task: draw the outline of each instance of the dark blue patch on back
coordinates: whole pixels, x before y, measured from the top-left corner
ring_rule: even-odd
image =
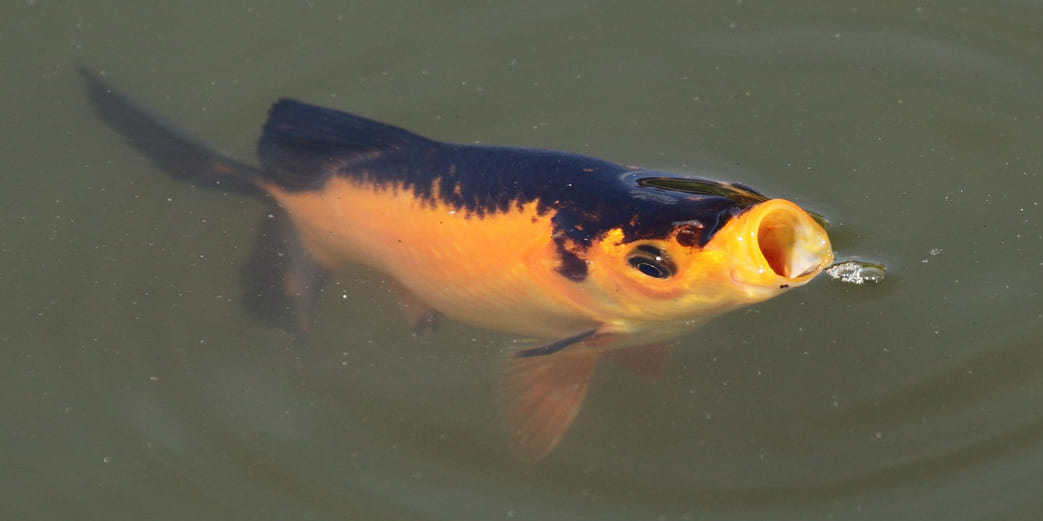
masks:
[[[290,100],[280,100],[272,108],[259,143],[259,154],[268,180],[287,190],[321,190],[331,176],[342,176],[379,187],[390,186],[411,190],[418,199],[443,203],[476,219],[536,201],[541,215],[553,210],[554,233],[563,259],[559,271],[571,280],[584,280],[587,267],[580,256],[592,242],[614,228],[621,228],[626,241],[667,237],[680,222],[696,225],[702,231],[698,245],[703,246],[723,223],[764,196],[742,187],[663,172],[639,170],[581,155],[549,150],[440,143],[399,128],[342,112]]]
[[[289,99],[281,99],[272,106],[258,146],[258,155],[267,170],[268,179],[287,189],[293,190],[321,188],[329,177],[339,171],[349,171],[353,162],[390,152],[436,146],[433,142],[403,129],[346,113]]]

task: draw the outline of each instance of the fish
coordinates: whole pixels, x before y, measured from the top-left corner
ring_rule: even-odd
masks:
[[[312,326],[318,290],[344,265],[364,265],[382,274],[394,286],[409,326],[418,332],[433,331],[442,317],[531,340],[501,356],[496,379],[509,449],[524,460],[538,461],[557,446],[579,412],[597,365],[603,358],[646,377],[661,374],[675,342],[714,316],[772,298],[809,282],[834,260],[829,237],[819,218],[789,200],[767,197],[745,185],[638,167],[557,150],[443,142],[360,116],[283,97],[272,105],[258,141],[256,165],[228,157],[115,88],[102,74],[82,65],[78,68],[90,103],[101,120],[166,174],[195,186],[260,198],[270,204],[250,257],[243,269],[244,304],[251,315],[289,331],[306,332]]]

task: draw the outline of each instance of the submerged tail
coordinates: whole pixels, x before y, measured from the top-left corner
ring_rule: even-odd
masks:
[[[258,169],[230,158],[210,148],[179,127],[134,101],[108,83],[97,73],[82,66],[77,66],[78,71],[83,80],[94,109],[106,124],[167,174],[175,178],[199,187],[253,195],[264,194],[253,182],[259,176]]]
[[[262,177],[262,170],[234,160],[214,150],[177,126],[117,90],[96,73],[83,67],[78,67],[94,109],[103,121],[130,144],[171,177],[202,188],[266,197],[266,193],[254,183]],[[259,234],[249,258],[241,272],[244,306],[249,314],[267,323],[292,332],[308,331],[312,321],[310,313],[327,273],[304,249],[288,216],[269,199],[271,207],[263,218]]]

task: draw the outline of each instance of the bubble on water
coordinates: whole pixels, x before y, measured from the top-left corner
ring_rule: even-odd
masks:
[[[883,265],[869,262],[854,260],[848,260],[835,263],[826,269],[825,273],[833,279],[845,283],[857,285],[876,284],[883,281],[887,272]]]

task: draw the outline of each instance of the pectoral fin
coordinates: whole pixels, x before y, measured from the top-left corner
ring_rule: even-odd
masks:
[[[555,341],[536,347],[523,350],[516,353],[515,356],[521,358],[550,355],[555,353],[569,346],[585,340],[593,336],[597,333],[597,329],[592,329],[578,334]]]
[[[505,359],[500,381],[504,418],[510,444],[514,450],[521,458],[531,461],[538,460],[551,451],[562,438],[581,408],[600,352],[592,349],[576,349],[543,356],[515,356]]]

